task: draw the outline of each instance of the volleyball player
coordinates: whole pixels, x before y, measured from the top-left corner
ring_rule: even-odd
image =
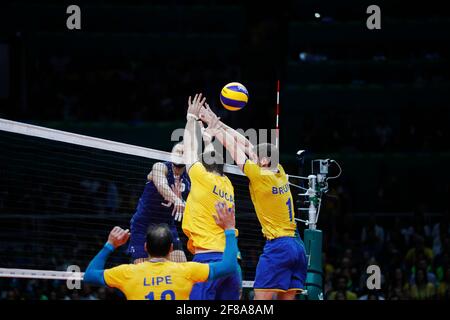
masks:
[[[216,281],[221,278],[234,274],[237,266],[237,243],[235,235],[235,222],[234,207],[228,208],[224,202],[216,202],[214,211],[209,215],[215,222],[215,227],[221,230],[221,235],[225,240],[225,249],[222,257],[219,261],[207,264],[194,262],[176,263],[169,260],[170,253],[173,249],[172,232],[166,224],[152,225],[147,232],[144,248],[151,258],[143,263],[135,264],[125,264],[109,269],[104,270],[105,263],[109,255],[118,247],[126,243],[130,235],[128,231],[117,227],[112,230],[104,247],[90,263],[84,275],[84,282],[92,284],[116,288],[123,292],[128,300],[187,300],[194,284],[199,282],[210,281]],[[217,216],[212,214],[216,212]]]
[[[185,169],[185,165],[181,163],[165,161],[155,163],[147,177],[147,181],[137,206],[136,211],[130,222],[131,236],[128,250],[134,263],[139,263],[144,261],[148,258],[148,254],[144,249],[148,227],[152,224],[167,223],[172,233],[174,244],[174,249],[170,256],[171,260],[177,262],[183,262],[187,261],[177,230],[176,221],[180,222],[184,211],[185,201],[190,190],[190,181]],[[183,143],[177,143],[172,150],[172,155],[183,157]]]
[[[210,263],[222,260],[225,244],[225,237],[220,228],[215,224],[211,214],[217,201],[224,201],[228,207],[232,207],[234,203],[234,190],[230,180],[225,176],[223,171],[224,165],[223,161],[214,150],[205,151],[199,158],[201,147],[199,113],[205,101],[200,94],[195,96],[193,100],[189,96],[187,119],[184,135],[184,155],[187,171],[191,181],[191,190],[187,199],[182,228],[188,239],[188,248],[194,255],[193,261],[203,263]],[[237,265],[234,274],[222,279],[195,284],[189,297],[194,300],[239,300],[241,281],[240,270]]]
[[[250,180],[249,187],[252,201],[259,221],[262,227],[263,234],[267,240],[262,254],[259,259],[256,271],[254,286],[255,294],[255,300],[267,300],[275,298],[286,300],[293,300],[297,292],[303,289],[307,270],[307,260],[304,245],[298,233],[294,215],[294,204],[287,176],[282,166],[278,162],[278,150],[275,145],[267,143],[254,146],[240,134],[223,124],[208,107],[201,109],[201,118],[209,124],[209,129],[230,153],[236,163]]]

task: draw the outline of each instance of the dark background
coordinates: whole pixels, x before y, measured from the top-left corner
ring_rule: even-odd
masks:
[[[0,9],[0,117],[164,150],[170,150],[170,133],[183,125],[187,96],[202,91],[225,122],[236,128],[273,128],[275,121],[276,80],[281,79],[280,147],[282,164],[293,174],[299,169],[294,154],[299,149],[308,149],[311,158],[334,158],[343,166],[343,175],[333,182],[322,212],[319,227],[324,230],[324,258],[327,263],[326,292],[334,292],[330,297],[353,297],[338,284],[343,275],[347,290],[362,296],[365,265],[374,260],[381,265],[384,279],[381,295],[385,298],[448,298],[448,285],[442,286],[450,280],[448,257],[449,159],[449,42],[450,18],[441,2],[411,3],[403,1],[292,1],[273,4],[231,1],[82,1],[72,3],[57,1],[1,1]],[[234,80],[243,83],[250,92],[249,104],[240,112],[228,112],[220,106],[218,95],[223,85]],[[67,31],[65,9],[70,3],[81,6],[81,30]],[[381,7],[381,30],[368,30],[366,9],[371,3]],[[415,272],[425,266],[435,290],[415,283]],[[7,190],[4,186],[0,212],[9,213]],[[19,297],[20,293],[10,291],[3,296]],[[395,276],[404,279],[394,288]],[[417,291],[427,293],[419,297]]]

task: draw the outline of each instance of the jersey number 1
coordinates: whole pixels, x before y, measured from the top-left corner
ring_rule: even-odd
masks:
[[[289,218],[291,222],[293,221],[292,206],[291,198],[289,198],[287,202],[286,203],[286,204],[288,208],[289,214]]]

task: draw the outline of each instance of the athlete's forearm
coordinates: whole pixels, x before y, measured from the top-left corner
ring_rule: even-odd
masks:
[[[227,131],[222,130],[219,134],[216,135],[216,137],[219,141],[229,152],[231,156],[237,165],[242,169],[247,159],[247,157],[244,151],[238,145],[234,137],[230,135]]]
[[[237,147],[241,148],[247,155],[251,156],[251,155],[253,151],[253,144],[242,134],[238,132],[238,131],[227,125],[221,121],[221,127],[222,131],[225,131],[229,134],[235,139],[237,143]]]
[[[205,131],[207,130],[202,127],[201,130],[203,141],[205,146],[204,151],[206,153],[214,150],[214,146],[212,142],[213,138],[211,135],[206,132]]]
[[[152,180],[156,188],[161,196],[167,201],[173,203],[175,203],[175,201],[182,201],[182,199],[176,195],[170,187],[168,183],[167,177],[164,175],[154,175],[153,180]]]
[[[237,241],[234,229],[225,230],[226,243],[225,248],[221,262],[209,263],[210,269],[209,274],[208,281],[215,280],[221,277],[227,276],[232,274],[237,271],[238,266],[237,259],[238,249],[237,245]]]
[[[152,170],[150,174],[150,179],[154,184],[160,195],[167,201],[173,203],[176,201],[183,201],[170,187],[167,178],[167,173],[168,173],[166,165],[160,162],[158,162],[153,165]]]
[[[199,128],[197,121],[193,118],[189,117],[187,121],[184,133],[184,158],[187,170],[196,162],[197,162],[199,158],[198,154],[199,144],[199,133],[197,129]]]
[[[106,261],[110,254],[114,251],[114,247],[110,243],[106,243],[97,255],[92,259],[87,268],[85,272],[83,280],[87,283],[92,284],[104,286],[106,285],[103,274],[104,274],[104,268]]]

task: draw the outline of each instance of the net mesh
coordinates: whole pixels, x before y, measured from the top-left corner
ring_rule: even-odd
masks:
[[[142,154],[142,148],[129,145],[122,146],[126,152],[115,152],[99,148],[83,146],[83,137],[77,137],[77,144],[64,142],[64,133],[56,140],[35,136],[28,131],[24,134],[0,130],[0,203],[0,268],[16,268],[66,271],[69,265],[78,265],[83,272],[92,258],[103,245],[111,228],[116,225],[129,229],[130,220],[136,209],[137,203],[145,185],[147,176],[154,163],[166,160],[169,154],[158,151],[161,157],[138,156],[132,154]],[[249,193],[247,177],[233,173],[230,166],[227,173],[235,189],[237,227],[240,231],[239,248],[243,259],[241,263],[244,280],[253,280],[257,261],[262,249],[264,241]],[[131,262],[125,245],[108,260],[106,267]],[[177,223],[178,231],[189,261],[192,257],[186,249],[186,238],[181,230],[181,224]],[[90,145],[91,137],[86,137],[86,144]],[[152,212],[158,215],[158,208],[153,208]],[[71,140],[68,133],[67,141]],[[23,124],[15,123],[19,127]]]

